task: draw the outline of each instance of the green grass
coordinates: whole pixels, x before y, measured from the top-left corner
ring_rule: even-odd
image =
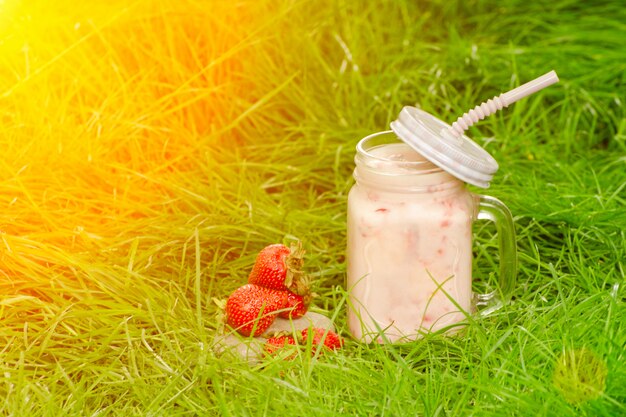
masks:
[[[194,416],[626,416],[625,262],[626,256],[626,10],[620,2],[438,1],[173,1],[100,2],[80,6],[68,1],[19,3],[9,0],[0,3],[0,310],[0,414],[10,416]],[[520,265],[518,280],[512,303],[491,316],[473,318],[462,336],[435,335],[404,345],[365,346],[348,338],[345,323],[345,205],[352,178],[354,147],[361,136],[385,129],[404,105],[417,105],[450,122],[474,105],[555,68],[562,82],[518,103],[472,128],[469,134],[497,158],[501,168],[487,193],[505,201],[515,216]],[[327,313],[348,339],[342,352],[311,358],[304,354],[291,361],[268,359],[257,367],[213,352],[218,310],[212,298],[223,298],[245,281],[258,250],[268,243],[301,238],[307,251],[306,266],[316,279],[315,310]],[[488,226],[477,228],[476,277],[493,276],[496,239]]]

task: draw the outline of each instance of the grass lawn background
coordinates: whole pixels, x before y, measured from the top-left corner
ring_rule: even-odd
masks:
[[[0,0],[0,399],[0,415],[15,416],[178,416],[201,415],[244,416],[626,416],[625,298],[626,220],[626,8],[621,1],[280,1],[119,0],[78,2]],[[416,105],[450,122],[473,106],[554,68],[562,81],[478,124],[468,133],[497,159],[501,168],[487,193],[503,200],[515,214],[520,270],[512,304],[492,316],[472,319],[463,338],[437,335],[406,345],[365,346],[348,339],[344,351],[311,359],[306,353],[291,361],[270,358],[258,367],[213,353],[217,308],[212,298],[223,298],[245,281],[258,250],[267,244],[297,238],[305,242],[307,268],[317,280],[315,310],[332,316],[338,329],[345,334],[345,212],[356,142],[367,134],[386,129],[404,105]],[[496,240],[489,227],[477,227],[475,277],[494,276]]]

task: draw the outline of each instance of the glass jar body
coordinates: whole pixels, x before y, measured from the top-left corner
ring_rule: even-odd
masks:
[[[356,183],[349,192],[347,218],[348,239],[347,254],[347,286],[349,294],[348,323],[350,332],[357,340],[382,342],[413,341],[424,332],[436,331],[461,321],[472,308],[472,223],[476,216],[478,197],[468,191],[462,182],[431,164],[406,145],[398,143],[391,132],[383,132],[362,140],[357,148],[355,175]]]

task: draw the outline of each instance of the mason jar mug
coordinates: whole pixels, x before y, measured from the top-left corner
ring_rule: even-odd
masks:
[[[347,256],[348,324],[350,333],[358,340],[381,343],[414,340],[427,332],[453,330],[480,305],[495,306],[506,300],[515,283],[516,269],[516,250],[513,220],[507,207],[495,198],[471,193],[464,182],[431,162],[398,138],[392,130],[367,136],[359,142],[356,149],[354,177],[356,182],[349,192],[347,214]],[[500,267],[497,291],[481,295],[472,293],[472,223],[479,218],[493,221],[498,235]]]

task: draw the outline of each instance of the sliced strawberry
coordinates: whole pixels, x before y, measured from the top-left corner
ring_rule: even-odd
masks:
[[[264,351],[266,354],[273,355],[285,348],[287,346],[296,345],[295,339],[290,335],[282,335],[278,336],[275,336],[268,339],[264,345]]]
[[[245,336],[257,336],[265,332],[273,322],[277,315],[276,311],[283,308],[286,304],[287,300],[287,293],[284,291],[278,291],[251,284],[247,284],[240,287],[231,294],[226,303],[225,311],[227,318],[227,323],[241,334]]]
[[[292,352],[299,348],[306,346],[309,336],[311,339],[312,353],[314,355],[319,345],[323,346],[322,351],[340,349],[343,345],[343,341],[340,336],[332,331],[321,328],[313,328],[311,329],[304,329],[297,337],[297,341],[291,334],[284,332],[280,332],[273,335],[266,342],[264,346],[264,351],[266,355],[274,355],[284,350],[288,349]],[[291,354],[285,354],[285,359],[295,359],[296,353]],[[312,330],[311,334],[308,330]]]
[[[335,350],[341,348],[343,345],[343,341],[341,337],[337,334],[332,331],[321,328],[312,328],[311,341],[313,348],[321,344],[326,348],[330,350]],[[303,341],[305,344],[309,337],[309,328],[302,330],[301,334]]]

